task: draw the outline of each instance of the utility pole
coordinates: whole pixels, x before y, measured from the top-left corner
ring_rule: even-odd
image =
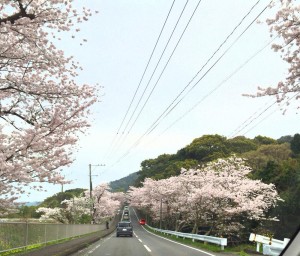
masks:
[[[95,165],[89,164],[89,181],[90,193],[91,207],[91,211],[92,225],[94,221],[93,219],[93,215],[94,203],[92,201],[92,188],[93,190],[92,183],[92,166],[105,166],[105,164],[99,164]]]
[[[89,166],[89,176],[90,180],[89,178],[90,183],[89,181],[90,185],[89,183],[90,187],[90,198],[92,201],[92,180],[91,169],[92,165],[90,163]]]
[[[162,197],[160,200],[160,229],[162,229]]]

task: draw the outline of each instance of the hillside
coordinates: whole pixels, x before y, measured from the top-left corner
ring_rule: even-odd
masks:
[[[138,177],[138,176],[137,172],[136,172],[118,180],[113,181],[109,183],[110,188],[111,186],[111,191],[114,192],[126,192],[128,190],[129,186],[132,186],[135,182]]]

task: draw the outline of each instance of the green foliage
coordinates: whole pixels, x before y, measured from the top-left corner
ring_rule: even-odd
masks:
[[[253,140],[245,137],[243,136],[237,136],[237,137],[230,139],[227,140],[226,145],[229,151],[237,154],[240,153],[244,153],[252,150],[256,150],[258,148],[257,141],[256,139]],[[257,138],[256,136],[255,138]]]
[[[228,157],[230,153],[226,145],[226,137],[225,137],[218,135],[205,135],[199,138],[195,139],[194,139],[192,143],[184,148],[184,151],[181,152],[181,154],[184,153],[184,157],[188,159],[195,159],[199,161],[200,162],[204,163],[220,158]]]
[[[280,162],[286,160],[290,158],[292,154],[292,151],[290,150],[290,146],[287,142],[283,144],[276,144],[262,145],[257,148],[257,150],[253,151],[246,152],[241,156],[246,159],[248,164],[256,171],[258,171],[266,167],[269,162],[279,163]]]
[[[128,190],[129,186],[132,186],[135,182],[138,177],[137,171],[125,177],[118,180],[117,180],[110,182],[109,186],[110,186],[112,192],[126,192]]]
[[[60,192],[52,196],[45,199],[39,206],[40,207],[45,207],[49,208],[62,207],[61,202],[65,200],[69,200],[74,197],[78,197],[86,190],[81,188],[78,188],[74,189],[67,190],[64,192]]]
[[[256,144],[261,145],[266,145],[275,144],[278,142],[275,139],[264,136],[259,135],[255,137],[254,140]]]
[[[277,142],[281,144],[282,143],[290,143],[292,141],[293,137],[294,136],[288,135],[284,136],[283,136],[278,139],[277,138]]]
[[[291,149],[293,152],[293,153],[297,155],[298,154],[300,154],[300,134],[295,134],[290,144],[291,144]]]

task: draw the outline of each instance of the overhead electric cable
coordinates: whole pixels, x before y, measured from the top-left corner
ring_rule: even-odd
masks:
[[[137,109],[140,104],[141,101],[145,94],[146,90],[147,90],[152,79],[164,54],[170,42],[177,27],[181,19],[187,5],[189,0],[187,0],[181,12],[179,17],[178,18],[174,28],[173,29],[171,35],[170,35],[168,40],[165,46],[155,67],[153,72],[152,73],[150,78],[138,102],[125,127],[123,131],[123,133],[124,133],[133,117]],[[131,129],[127,132],[129,133]]]
[[[138,106],[139,106],[141,101],[144,96],[147,89],[152,79],[163,56],[171,40],[179,22],[182,16],[189,1],[190,0],[187,0],[180,14],[169,38],[163,50],[152,74],[145,88],[140,97],[138,102],[135,107],[132,113],[123,130],[122,135],[124,134],[128,126],[137,110]],[[125,134],[125,135],[117,147],[117,148],[121,147],[124,142],[126,139],[131,129]]]
[[[146,66],[144,70],[141,78],[133,96],[129,105],[124,116],[112,142],[110,148],[113,148],[113,146],[118,135],[128,114],[134,100],[139,89],[146,72],[150,63],[156,48],[160,39],[166,24],[169,18],[171,12],[173,8],[174,4],[176,0],[174,0],[168,12],[167,16],[161,29],[158,37],[155,44],[153,49],[151,53]]]
[[[198,8],[200,3],[201,3],[201,0],[200,0],[196,6],[191,16],[182,33],[173,50],[165,65],[158,78],[156,82],[146,100],[144,103],[144,104],[140,110],[140,111],[137,116],[130,128],[129,131],[130,132],[133,127],[137,121],[137,120],[145,107],[155,89],[163,74],[171,59],[181,40],[189,25],[194,15]]]
[[[245,132],[242,134],[244,135],[246,134],[253,129],[258,125],[267,119],[273,114],[277,111],[279,110],[277,109],[276,109],[273,111],[268,115],[261,120],[256,124],[249,129]],[[289,103],[290,99],[291,100],[300,94],[300,92],[297,93],[291,98],[286,101],[285,104]],[[263,111],[259,116],[260,116],[267,111],[267,109]],[[248,125],[244,127],[244,129],[251,124],[249,123]],[[258,118],[257,116],[256,120]],[[277,101],[276,102],[277,104]]]
[[[138,118],[145,107],[153,92],[163,74],[171,59],[181,40],[189,25],[201,2],[201,0],[200,0],[194,9],[194,10],[188,21],[175,46],[172,52],[158,78],[149,95],[135,120],[128,131],[127,136],[137,121]],[[129,150],[116,162],[118,162],[128,154],[130,150]],[[138,145],[137,141],[132,147],[134,147]],[[175,27],[175,29],[178,23],[180,21],[178,20]],[[184,10],[183,8],[183,10],[179,18],[180,18]],[[141,137],[145,136],[145,134],[141,136]],[[136,140],[139,141],[140,139]],[[186,3],[187,4],[188,0]],[[152,79],[152,76],[151,77]]]
[[[233,46],[242,36],[253,24],[262,14],[268,7],[273,1],[273,0],[255,17],[255,18],[244,30],[234,41],[224,52],[201,77],[189,90],[180,100],[177,104],[182,101],[182,100],[191,90],[195,88],[195,87],[212,69],[223,57]],[[117,162],[118,162],[122,159],[127,155],[129,154],[131,150],[137,146],[143,138],[143,137],[147,135],[149,131],[153,131],[153,123],[148,130],[131,146],[123,156],[121,156]],[[154,124],[154,127],[157,127],[156,121]],[[184,117],[182,115],[182,117],[180,119]]]
[[[172,106],[176,101],[184,92],[190,85],[194,80],[207,65],[209,62],[216,54],[221,48],[228,40],[233,34],[236,30],[243,22],[253,10],[260,1],[261,0],[258,0],[251,8],[247,13],[241,20],[234,28],[231,32],[219,46],[206,62],[194,76],[189,82],[183,89],[175,98],[164,111],[156,120],[148,130],[148,134],[152,132],[158,124],[156,123],[159,122],[167,116],[182,100],[185,96],[175,104],[176,105],[172,107]]]
[[[228,76],[221,82],[212,90],[207,94],[204,96],[195,104],[177,119],[169,126],[158,136],[160,136],[173,126],[179,121],[185,117],[186,115],[192,111],[207,98],[223,85],[226,82],[236,74],[253,59],[258,55],[275,40],[278,37],[275,37],[259,50],[249,58],[241,65],[236,69]],[[151,131],[152,132],[153,128]]]
[[[188,22],[185,27],[172,52],[162,71],[161,72],[159,77],[151,91],[143,105],[138,114],[127,133],[123,139],[121,144],[118,146],[120,147],[127,137],[130,132],[137,121],[140,115],[147,103],[151,96],[161,77],[169,63],[182,38],[187,29],[201,1],[202,0],[200,0],[194,9],[193,13],[190,17]],[[135,112],[136,111],[138,106],[141,101],[142,97],[143,97],[145,92],[148,87],[157,68],[169,43],[180,20],[188,2],[189,1],[187,1],[178,19],[170,37],[164,49],[156,66],[141,97],[134,111],[131,116],[130,120],[127,123],[125,128],[123,132],[124,133]]]

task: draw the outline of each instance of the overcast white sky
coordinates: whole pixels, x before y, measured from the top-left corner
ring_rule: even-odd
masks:
[[[63,189],[80,188],[89,188],[88,164],[105,166],[92,166],[93,186],[101,183],[119,179],[139,170],[141,162],[146,159],[154,158],[164,153],[173,153],[191,143],[193,139],[206,134],[218,134],[228,137],[240,135],[252,138],[258,135],[268,136],[276,139],[285,135],[293,135],[299,131],[300,124],[295,102],[289,108],[285,116],[276,104],[267,109],[276,99],[268,97],[254,99],[242,96],[243,93],[255,93],[257,86],[264,86],[274,85],[287,75],[287,69],[279,54],[272,51],[269,46],[262,50],[271,40],[268,29],[265,25],[255,23],[235,42],[244,30],[265,7],[270,1],[259,1],[250,14],[193,81],[185,92],[194,87],[167,117],[163,119],[149,135],[143,136],[151,126],[187,85],[257,1],[215,0],[202,0],[183,36],[163,73],[162,72],[192,13],[198,2],[194,0],[189,1],[167,48],[155,73],[154,69],[170,36],[178,18],[186,2],[185,0],[175,2],[164,30],[129,112],[118,134],[117,133],[139,83],[173,0],[105,0],[85,1],[87,7],[100,12],[81,26],[81,33],[76,40],[64,39],[61,46],[67,55],[73,55],[84,69],[78,80],[82,83],[103,85],[101,101],[94,106],[91,121],[92,126],[88,133],[81,137],[80,148],[74,155],[76,159],[72,165],[63,169],[65,176],[74,182]],[[20,199],[27,201],[40,201],[60,191],[60,185],[48,185],[48,192],[33,193]],[[135,120],[155,84],[155,88],[136,122],[129,122],[125,130],[126,123],[148,83],[149,85],[131,121]],[[274,14],[274,10],[267,9],[259,18],[263,21]],[[87,44],[79,45],[83,38],[87,39]],[[142,135],[139,145],[133,147]],[[226,50],[225,55],[214,65]],[[248,60],[258,52],[257,56]]]

